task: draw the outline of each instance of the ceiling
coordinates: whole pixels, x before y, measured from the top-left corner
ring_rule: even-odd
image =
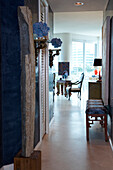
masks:
[[[101,11],[93,11],[89,12],[89,11],[87,12],[81,12],[59,13],[55,13],[54,20],[55,18],[54,27],[54,33],[68,33],[84,35],[93,36],[99,36],[101,35],[101,31],[103,18],[103,12]]]
[[[108,0],[83,0],[81,1],[85,4],[82,6],[80,6],[78,7],[73,4],[78,1],[76,0],[48,0],[49,3],[54,13],[54,33],[71,33],[84,35],[95,36],[100,36],[103,20],[103,10],[105,9],[108,2]]]
[[[79,1],[75,0],[48,0],[49,3],[54,13],[55,12],[73,12],[88,11],[101,11],[105,9],[106,3],[107,5],[108,0],[79,0],[81,1],[77,0]],[[73,4],[76,2],[79,2],[77,1],[82,2],[85,4],[82,6],[77,7]]]

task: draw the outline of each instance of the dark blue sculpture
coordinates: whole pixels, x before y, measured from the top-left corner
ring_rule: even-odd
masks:
[[[55,49],[56,48],[57,48],[61,46],[62,42],[60,38],[59,39],[57,38],[53,38],[51,41],[51,42]]]
[[[48,34],[48,32],[50,29],[47,25],[46,23],[39,22],[34,24],[33,25],[33,34],[36,34],[37,36],[37,38],[47,36]]]

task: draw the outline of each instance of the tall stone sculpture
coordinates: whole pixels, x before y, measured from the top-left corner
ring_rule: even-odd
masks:
[[[33,33],[32,16],[31,12],[27,6],[23,6],[18,8],[18,15],[20,32],[21,52],[21,102],[22,122],[22,156],[27,157],[29,157],[33,151],[34,143],[34,132],[35,112],[35,55],[34,46]]]

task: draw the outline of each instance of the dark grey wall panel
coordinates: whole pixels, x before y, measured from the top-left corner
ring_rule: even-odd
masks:
[[[113,143],[113,16],[111,19],[111,34],[110,49],[110,89],[109,87],[110,91],[109,94],[110,98],[110,102],[109,100],[110,103],[109,102],[110,107],[110,117],[111,123],[110,121],[111,125],[110,133],[112,140]]]
[[[113,10],[113,0],[109,0],[107,6],[106,10]]]
[[[2,67],[1,60],[1,0],[0,3],[0,165],[2,165],[3,159],[2,161],[3,158],[2,153],[3,155],[2,144],[2,86],[1,88],[2,84],[2,79],[1,75],[2,73],[1,68],[2,70],[1,65]]]
[[[38,10],[38,0],[26,0],[24,1],[26,6],[28,6],[32,13],[32,15],[33,23],[38,22],[39,15]]]
[[[108,119],[107,126],[108,124],[108,131],[110,136],[112,140],[113,143],[113,99],[112,101],[113,97],[113,85],[112,87],[113,81],[113,75],[112,77],[113,73],[113,17],[112,19],[113,13],[113,0],[109,0],[105,11],[104,12],[104,22],[107,16],[110,16],[111,20],[110,25],[110,49],[109,47],[110,51],[109,49],[110,54],[108,55],[110,55],[109,62],[109,74],[110,72],[109,77],[109,102],[108,106],[107,106],[109,110]]]

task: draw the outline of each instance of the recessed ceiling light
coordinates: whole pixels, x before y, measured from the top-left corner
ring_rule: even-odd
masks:
[[[73,4],[75,4],[75,6],[81,6],[85,4],[82,2],[77,2]]]

